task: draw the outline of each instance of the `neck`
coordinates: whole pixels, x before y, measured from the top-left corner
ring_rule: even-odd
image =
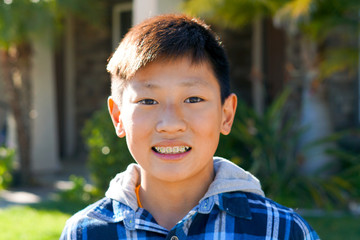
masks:
[[[196,176],[193,177],[180,182],[167,182],[154,178],[150,178],[143,174],[141,178],[140,199],[142,206],[148,211],[149,211],[156,220],[158,224],[169,230],[175,226],[177,222],[184,218],[189,212],[192,209],[197,205],[199,201],[205,194],[214,177],[214,173],[212,171],[208,177],[200,179]]]

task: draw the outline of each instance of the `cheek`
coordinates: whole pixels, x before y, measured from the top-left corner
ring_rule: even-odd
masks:
[[[145,124],[140,124],[140,125],[135,121],[129,121],[127,124],[125,131],[126,131],[126,140],[128,148],[130,152],[134,159],[141,159],[145,149],[147,148],[147,142],[148,144],[147,138],[148,134],[146,133]]]
[[[123,122],[125,129],[126,129],[133,134],[139,132],[143,131],[150,126],[151,122],[151,115],[135,109],[129,108],[130,109],[126,109],[126,111],[124,114],[123,118]]]
[[[209,136],[214,136],[219,135],[220,131],[221,122],[221,118],[219,116],[219,111],[201,111],[194,114],[193,113],[189,122],[192,126],[192,127],[197,133],[201,135],[211,137]]]
[[[130,151],[134,150],[141,145],[148,144],[148,143],[151,139],[151,135],[153,128],[153,119],[148,115],[150,114],[143,114],[137,111],[130,112],[130,110],[127,115],[124,116],[124,125],[126,136],[126,140]]]

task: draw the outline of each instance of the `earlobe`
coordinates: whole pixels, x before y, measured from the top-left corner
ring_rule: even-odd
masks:
[[[225,101],[222,108],[223,112],[222,123],[221,128],[221,132],[223,135],[227,135],[230,133],[231,129],[234,119],[236,111],[237,103],[237,96],[234,94],[230,94]]]
[[[122,126],[122,124],[118,123],[116,127],[115,126],[116,133],[119,138],[122,138],[126,136],[124,135],[126,135],[124,130]]]
[[[122,122],[120,118],[120,108],[118,105],[111,96],[108,99],[108,107],[109,113],[111,117],[117,136],[121,138],[125,136],[125,131],[124,131]]]

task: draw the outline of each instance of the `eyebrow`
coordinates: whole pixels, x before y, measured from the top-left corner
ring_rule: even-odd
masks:
[[[190,87],[198,85],[209,86],[208,82],[203,80],[204,79],[196,78],[190,78],[189,80],[182,83],[181,85],[185,86],[189,86]]]
[[[197,85],[208,86],[209,86],[206,81],[203,80],[195,77],[190,77],[181,83],[181,86],[188,87],[192,87]],[[144,84],[140,84],[146,87],[144,88],[151,89],[156,89],[160,88],[160,86],[149,81],[144,82]]]

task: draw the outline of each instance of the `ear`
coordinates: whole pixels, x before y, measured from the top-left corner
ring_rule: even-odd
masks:
[[[237,97],[236,95],[232,93],[225,100],[222,107],[222,120],[221,131],[220,131],[222,134],[227,135],[230,133],[232,125],[234,120],[237,104]]]
[[[114,100],[111,96],[108,99],[108,108],[113,124],[114,125],[117,136],[121,138],[126,136],[120,116],[120,107]]]

